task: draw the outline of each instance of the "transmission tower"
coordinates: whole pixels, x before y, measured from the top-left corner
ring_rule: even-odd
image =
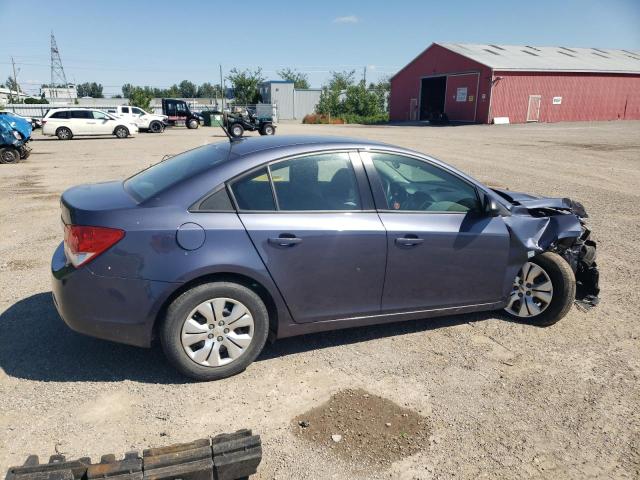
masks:
[[[65,88],[70,101],[72,100],[70,92],[68,88],[68,84],[62,63],[59,50],[53,32],[51,32],[51,72],[50,95],[53,98],[57,98],[57,85]]]

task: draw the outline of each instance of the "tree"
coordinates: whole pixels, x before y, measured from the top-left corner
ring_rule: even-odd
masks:
[[[128,99],[131,105],[136,106],[144,110],[148,111],[151,109],[150,106],[151,101],[154,97],[153,90],[149,87],[132,87],[128,89],[129,95]],[[123,89],[124,92],[124,86]]]
[[[195,98],[197,95],[197,87],[194,83],[187,80],[182,80],[178,86],[179,92],[181,97],[186,98]]]
[[[19,85],[14,79],[13,77],[9,76],[6,81],[6,88],[16,92],[20,92],[22,91]]]
[[[85,97],[100,98],[104,98],[103,93],[103,86],[95,82],[78,84],[76,87],[77,94],[79,98]]]
[[[254,71],[250,71],[249,69],[241,71],[235,68],[229,72],[227,79],[231,82],[234,93],[236,104],[250,104],[259,103],[260,97],[258,90],[258,86],[265,80],[263,76],[260,67]]]
[[[290,68],[284,68],[276,73],[284,80],[290,81],[294,82],[294,88],[299,89],[309,89],[310,87],[308,80],[308,76],[306,74],[302,73]]]
[[[332,90],[346,90],[348,86],[353,85],[355,76],[355,69],[350,71],[344,71],[340,72],[332,71],[331,73],[331,77],[328,84],[328,88]]]
[[[124,98],[130,98],[131,92],[133,88],[133,85],[129,83],[127,83],[122,86],[122,94]]]
[[[222,95],[222,90],[219,84],[213,85],[208,82],[206,82],[198,87],[197,94],[197,98],[220,98]]]

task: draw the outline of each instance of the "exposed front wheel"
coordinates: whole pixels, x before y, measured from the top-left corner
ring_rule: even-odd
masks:
[[[552,325],[561,319],[568,313],[575,298],[576,283],[574,274],[569,265],[564,259],[555,253],[546,252],[533,258],[522,266],[514,280],[509,300],[505,312],[511,316],[536,325],[545,326]]]
[[[199,125],[199,123],[197,120],[193,119],[187,121],[187,128],[190,129],[197,129]]]
[[[160,330],[160,337],[163,349],[170,362],[185,375],[198,380],[218,380],[241,372],[259,355],[267,339],[269,323],[267,309],[258,295],[250,289],[238,284],[226,282],[215,282],[197,286],[180,295],[169,307]]]
[[[8,164],[17,163],[20,159],[20,153],[16,149],[9,147],[0,149],[0,163],[4,164]]]
[[[114,133],[116,137],[121,139],[126,138],[129,136],[129,132],[127,128],[123,126],[119,126],[115,128]]]
[[[160,133],[164,130],[163,124],[159,121],[153,121],[149,126],[149,130],[153,133]]]
[[[275,133],[275,127],[271,124],[264,124],[260,129],[259,133],[262,135],[274,135]]]

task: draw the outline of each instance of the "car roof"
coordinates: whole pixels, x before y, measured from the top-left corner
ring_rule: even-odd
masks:
[[[266,150],[271,150],[290,149],[295,146],[303,150],[306,147],[313,147],[309,150],[319,150],[339,148],[363,148],[379,146],[380,147],[394,147],[388,144],[362,139],[334,136],[306,135],[279,135],[275,136],[265,136],[248,138],[244,137],[238,140],[234,140],[231,145],[231,153],[240,156],[244,156]]]

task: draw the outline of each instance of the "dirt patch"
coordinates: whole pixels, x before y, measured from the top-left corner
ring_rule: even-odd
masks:
[[[3,264],[0,264],[0,270],[7,270],[13,272],[29,270],[36,267],[39,264],[35,261],[29,260],[11,260]]]
[[[411,410],[401,407],[389,400],[369,393],[361,389],[347,389],[334,394],[326,403],[295,418],[293,422],[294,433],[316,444],[329,449],[347,460],[366,466],[388,466],[393,462],[409,456],[427,447],[429,432],[427,419]]]

